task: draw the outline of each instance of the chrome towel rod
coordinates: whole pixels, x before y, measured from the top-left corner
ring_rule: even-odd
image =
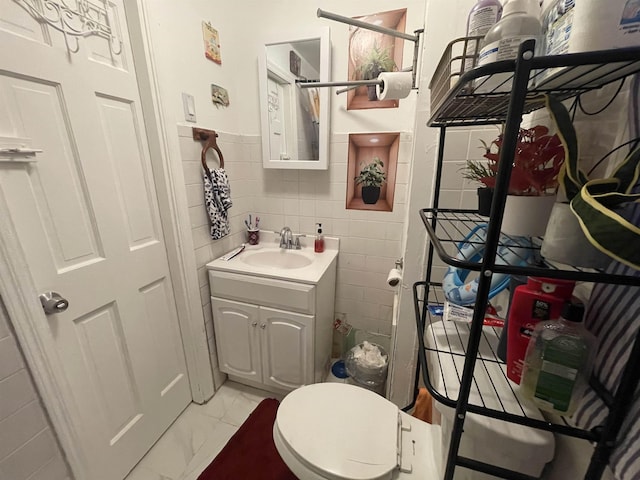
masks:
[[[419,36],[415,35],[411,35],[388,28],[372,24],[358,20],[322,10],[323,9],[317,9],[317,16],[320,18],[325,18],[339,22],[363,28],[385,34],[406,40],[417,42],[419,41]]]
[[[334,87],[343,86],[347,87],[350,86],[354,87],[366,85],[381,85],[383,81],[376,79],[372,79],[368,80],[359,80],[336,82],[324,82],[302,81],[295,81],[301,88],[326,87]]]
[[[325,18],[339,22],[373,31],[414,42],[414,50],[412,66],[401,71],[412,71],[412,87],[416,89],[416,77],[417,63],[419,54],[420,34],[424,33],[424,29],[415,30],[416,35],[412,35],[381,26],[372,24],[348,17],[325,11],[318,7],[316,15],[320,18]],[[382,81],[378,79],[372,79],[368,80],[360,80],[337,82],[324,82],[296,81],[297,85],[302,88],[329,87],[348,87],[337,91],[336,94],[340,94],[357,87],[365,85],[381,85]]]

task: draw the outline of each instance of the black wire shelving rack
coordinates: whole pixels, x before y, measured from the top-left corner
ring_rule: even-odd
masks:
[[[616,439],[631,405],[631,400],[640,380],[640,342],[637,338],[617,391],[612,395],[593,377],[589,385],[602,399],[609,411],[606,423],[590,431],[577,428],[564,419],[557,423],[547,421],[535,414],[521,398],[516,387],[505,377],[504,365],[495,354],[496,331],[482,326],[488,301],[491,279],[494,273],[502,273],[567,279],[571,280],[640,286],[640,276],[609,275],[598,271],[545,262],[539,252],[542,239],[533,237],[526,245],[516,244],[500,232],[511,170],[511,162],[505,159],[513,158],[522,115],[544,107],[546,94],[550,93],[561,99],[568,99],[626,78],[640,71],[640,48],[633,48],[542,57],[534,56],[534,41],[526,41],[520,47],[517,58],[462,71],[468,59],[453,55],[453,41],[445,52],[430,85],[432,92],[432,114],[428,126],[440,127],[440,134],[432,206],[421,210],[420,215],[430,239],[425,280],[414,285],[414,304],[419,347],[416,386],[420,375],[435,400],[455,409],[451,439],[443,479],[452,480],[456,467],[465,467],[503,478],[519,480],[533,480],[529,476],[459,455],[458,451],[467,413],[477,414],[591,441],[596,445],[584,479],[595,480],[600,478],[616,445]],[[439,208],[446,130],[450,127],[497,124],[504,123],[504,135],[491,213],[488,218],[479,216],[476,211]],[[430,313],[427,304],[443,305],[444,295],[440,285],[431,281],[435,253],[446,264],[478,272],[478,290],[471,323],[467,325],[450,325],[443,329],[441,320]],[[459,260],[456,255],[467,233],[483,222],[486,226],[482,260],[477,262]],[[514,266],[500,257],[503,253],[529,259],[523,266]],[[442,372],[445,364],[454,369],[457,377],[447,383]],[[453,63],[456,59],[461,69],[454,72]]]

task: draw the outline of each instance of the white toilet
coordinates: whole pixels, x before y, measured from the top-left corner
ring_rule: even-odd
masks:
[[[442,414],[442,427],[425,423],[399,410],[396,405],[367,389],[343,383],[322,383],[305,386],[289,393],[280,404],[273,430],[275,444],[282,459],[301,480],[342,480],[405,479],[435,480],[442,478],[442,466],[449,443],[455,410],[436,403],[436,410]],[[554,456],[555,444],[552,433],[475,414],[468,414],[459,451],[461,455],[539,478]],[[536,408],[514,399],[518,388],[510,384],[498,369],[496,378],[504,377],[504,382],[489,383],[483,391],[495,390],[497,399],[478,397],[477,387],[472,389],[470,399],[477,404],[488,401],[491,408],[499,397],[504,409],[511,412],[520,409],[530,418],[544,419]],[[458,374],[463,368],[464,356],[451,354],[428,358],[436,389],[448,383],[450,395],[457,396]],[[466,333],[449,322],[430,325],[426,334],[428,347],[444,351],[445,345],[440,342],[444,337],[459,338],[462,345],[467,343]],[[454,480],[488,480],[496,477],[463,468],[456,468]],[[505,367],[490,361],[488,366],[480,362],[476,366],[475,385],[486,383],[487,368],[500,369]],[[495,351],[498,339],[494,330],[484,331],[484,339],[494,346],[481,345],[481,351]]]
[[[439,479],[437,462],[440,457],[440,428],[421,421],[401,411],[393,403],[366,389],[342,383],[322,383],[305,386],[288,394],[280,404],[273,430],[274,441],[280,455],[289,468],[302,480],[350,480]]]

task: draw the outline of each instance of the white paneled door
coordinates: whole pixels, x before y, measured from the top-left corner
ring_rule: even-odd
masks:
[[[0,191],[10,215],[0,221],[9,223],[22,246],[36,293],[57,291],[70,302],[67,311],[39,318],[42,334],[55,343],[56,361],[63,366],[71,395],[61,400],[78,416],[72,420],[78,433],[77,443],[88,474],[86,480],[121,480],[189,402],[191,398],[145,134],[135,72],[121,0],[64,1],[60,0],[0,0],[0,149],[19,146],[43,150],[34,156],[0,153]],[[56,5],[81,11],[79,16],[55,10]],[[35,18],[39,13],[51,19],[57,28]]]

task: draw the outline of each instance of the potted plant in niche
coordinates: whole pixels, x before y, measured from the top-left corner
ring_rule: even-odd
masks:
[[[372,162],[363,166],[359,174],[354,178],[356,185],[362,184],[362,199],[365,204],[375,204],[378,200],[380,196],[380,188],[386,181],[386,174],[383,169],[384,165],[378,156],[372,158]]]
[[[566,160],[559,175],[559,184],[563,201],[558,202],[554,205],[542,246],[541,252],[544,257],[571,265],[598,268],[604,268],[612,258],[640,270],[640,251],[637,247],[640,236],[639,229],[624,219],[615,209],[624,203],[637,201],[639,196],[631,193],[640,176],[640,147],[637,143],[627,156],[614,169],[610,178],[598,179],[590,179],[580,168],[577,136],[569,113],[564,105],[550,94],[547,98],[547,107],[552,119],[555,123],[565,151]],[[618,147],[602,158],[596,165],[610,156]]]
[[[390,72],[396,69],[395,63],[390,54],[389,48],[379,48],[377,44],[374,44],[372,48],[367,53],[360,61],[361,62],[357,69],[361,79],[368,80],[377,79],[381,72]],[[368,85],[368,97],[370,101],[378,100],[375,85]]]
[[[520,129],[518,136],[502,224],[502,231],[508,234],[526,236],[539,236],[544,233],[551,209],[555,200],[555,193],[558,183],[558,177],[565,155],[560,139],[557,135],[550,135],[547,127],[539,125],[528,129]],[[483,142],[485,163],[469,159],[463,173],[464,178],[478,181],[491,190],[495,187],[501,148],[503,143],[503,133],[488,145]]]

